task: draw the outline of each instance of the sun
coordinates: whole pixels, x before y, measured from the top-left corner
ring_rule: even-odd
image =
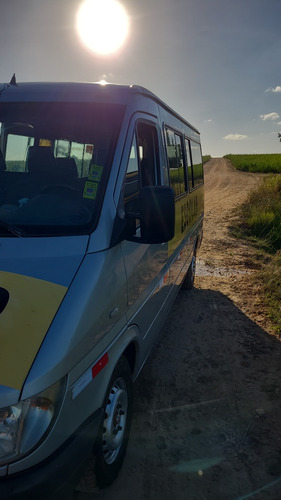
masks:
[[[85,0],[78,11],[77,18],[77,29],[80,37],[84,44],[93,51],[98,54],[106,55],[116,52],[124,43],[128,35],[129,29],[129,18],[124,7],[116,0]]]

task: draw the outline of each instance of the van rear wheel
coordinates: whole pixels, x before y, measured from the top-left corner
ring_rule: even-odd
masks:
[[[98,441],[96,451],[96,461],[95,466],[96,482],[99,487],[103,488],[111,484],[117,476],[122,465],[126,452],[128,441],[131,422],[132,406],[132,382],[130,368],[126,357],[121,357],[115,368],[109,384],[104,404],[104,416]]]

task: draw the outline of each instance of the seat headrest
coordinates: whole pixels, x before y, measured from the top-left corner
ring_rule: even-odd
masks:
[[[63,158],[56,158],[56,163],[59,170],[59,174],[63,175],[66,179],[69,178],[77,178],[78,176],[78,172],[75,160],[73,157],[67,158],[61,157]]]
[[[55,159],[52,151],[50,147],[42,146],[30,146],[28,150],[27,159],[27,167],[29,172],[49,172],[55,170]]]

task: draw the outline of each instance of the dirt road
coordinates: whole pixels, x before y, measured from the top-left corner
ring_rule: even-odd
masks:
[[[257,287],[251,284],[251,276],[258,268],[253,251],[246,245],[233,239],[227,229],[232,220],[234,208],[245,199],[249,191],[260,183],[261,176],[237,172],[223,159],[213,159],[205,167],[206,196],[204,240],[198,258],[198,275],[193,292],[181,291],[165,324],[162,338],[155,348],[135,386],[134,413],[129,447],[123,468],[117,481],[107,490],[93,494],[80,492],[77,498],[81,500],[133,500],[245,500],[281,500],[281,380],[281,343],[270,334],[270,326],[266,320],[261,296]]]

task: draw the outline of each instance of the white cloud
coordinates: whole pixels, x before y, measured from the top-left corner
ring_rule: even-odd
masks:
[[[260,115],[260,119],[261,117],[263,121],[270,120],[274,121],[275,120],[279,119],[280,118],[279,114],[275,112],[271,112],[271,113],[263,115]]]
[[[279,93],[281,93],[281,86],[279,85],[273,88],[272,87],[267,89],[266,92]]]
[[[245,139],[249,136],[240,134],[235,133],[237,134],[229,134],[224,137],[225,140],[234,140],[232,141],[243,140]]]

